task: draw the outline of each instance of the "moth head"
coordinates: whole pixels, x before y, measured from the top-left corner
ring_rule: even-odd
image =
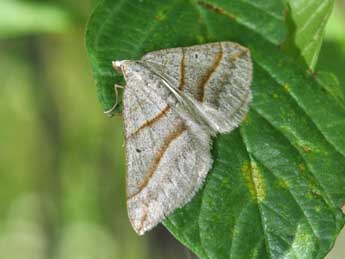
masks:
[[[122,60],[124,61],[113,61],[112,64],[113,68],[124,76],[126,81],[127,81],[128,78],[135,77],[141,79],[141,74],[145,69],[142,64],[142,62],[138,61],[126,60]]]
[[[123,72],[123,67],[125,62],[126,64],[126,60],[122,60],[124,61],[113,61],[112,64],[113,67],[117,72],[122,74]]]

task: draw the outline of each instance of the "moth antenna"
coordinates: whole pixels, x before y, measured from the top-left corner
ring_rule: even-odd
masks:
[[[177,85],[178,81],[177,82],[176,78],[173,77],[168,74],[164,74],[164,78],[165,77],[168,77],[170,81],[171,80],[175,82],[173,83],[176,83]],[[163,66],[163,64],[159,62],[148,60],[146,60],[142,63],[146,64],[144,63],[149,63],[156,64],[162,66]],[[149,65],[150,70],[154,72],[158,75],[161,75],[162,78],[163,75],[160,73],[159,73],[150,66]]]
[[[140,63],[150,70],[153,73],[160,78],[160,79],[168,88],[175,96],[177,98],[181,101],[183,101],[182,94],[174,85],[169,82],[171,80],[177,82],[176,79],[166,74],[163,74],[159,72],[153,67],[151,65],[147,64],[148,62],[150,63],[162,65],[158,62],[144,61],[140,61]],[[168,77],[170,78],[167,78]]]
[[[173,93],[180,103],[185,103],[184,100],[184,99],[178,89],[177,89],[171,85],[163,78],[160,78],[164,85],[166,85],[169,90]]]
[[[145,62],[150,63],[156,64],[162,66],[163,66],[163,63],[162,63],[155,61],[149,60],[145,60]]]

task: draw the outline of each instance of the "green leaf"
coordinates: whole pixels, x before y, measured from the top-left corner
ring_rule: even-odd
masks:
[[[294,53],[295,57],[305,61],[311,69],[315,68],[321,47],[326,24],[331,13],[334,4],[334,0],[311,0],[307,1],[303,0],[287,0],[290,6],[293,23],[291,30],[292,30],[288,40],[292,46],[286,46],[290,53]],[[297,46],[297,49],[294,47]]]
[[[2,0],[0,3],[0,38],[6,38],[36,33],[59,33],[67,30],[71,24],[71,20],[68,14],[62,9],[50,4],[35,3],[31,3],[14,0]]]
[[[287,13],[284,1],[268,0],[212,0],[194,1],[176,0],[154,1],[120,1],[106,0],[97,7],[88,24],[86,44],[100,99],[105,109],[111,108],[114,101],[112,85],[123,80],[111,69],[111,60],[138,59],[146,52],[163,48],[186,46],[207,42],[229,40],[237,42],[250,48],[254,64],[254,77],[252,85],[254,98],[247,118],[240,128],[230,134],[218,136],[215,140],[213,150],[214,165],[202,189],[191,202],[171,215],[164,223],[177,238],[203,259],[244,258],[248,259],[285,258],[323,258],[331,248],[345,220],[340,208],[345,201],[345,121],[345,109],[333,80],[326,76],[319,77],[308,72],[309,68],[296,62],[295,56],[282,51],[281,46],[288,32],[285,18]]]
[[[330,70],[337,76],[338,80],[333,79],[333,85],[337,85],[335,90],[341,92],[341,96],[345,99],[345,75],[344,71],[345,63],[345,35],[343,32],[344,20],[345,22],[342,12],[342,7],[339,3],[334,10],[327,27],[324,44],[323,44],[319,59],[318,66],[318,70]],[[339,83],[335,82],[339,80]]]

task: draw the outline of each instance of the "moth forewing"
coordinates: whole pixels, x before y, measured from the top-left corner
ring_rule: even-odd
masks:
[[[118,61],[112,64],[125,75],[126,84],[123,96],[123,111],[126,139],[128,210],[129,217],[134,229],[138,234],[142,234],[154,227],[177,208],[184,206],[195,194],[202,184],[212,165],[211,148],[211,137],[217,133],[224,133],[229,132],[238,126],[246,115],[251,98],[250,84],[252,77],[252,63],[248,49],[231,42],[218,42],[189,47],[160,50],[148,53],[139,61]]]

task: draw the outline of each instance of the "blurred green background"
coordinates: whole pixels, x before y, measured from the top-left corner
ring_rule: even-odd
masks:
[[[121,117],[106,118],[95,96],[95,87],[87,60],[83,37],[87,19],[96,1],[87,0],[80,2],[69,0],[40,1],[26,0],[0,0],[0,173],[0,259],[150,259],[195,258],[190,252],[171,237],[169,233],[161,226],[142,237],[138,237],[130,227],[125,206],[125,176],[122,125]],[[326,70],[336,74],[341,84],[345,84],[345,0],[338,0],[332,16],[328,24],[323,47],[320,56],[318,70]],[[328,259],[345,259],[345,231],[343,231]]]

